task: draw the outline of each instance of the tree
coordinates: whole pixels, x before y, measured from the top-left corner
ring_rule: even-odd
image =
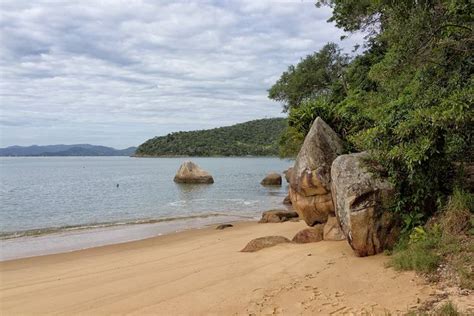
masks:
[[[344,82],[343,77],[343,71],[348,62],[348,57],[342,53],[339,47],[333,43],[328,43],[319,51],[302,59],[296,66],[290,65],[287,71],[284,72],[279,79],[268,91],[269,98],[283,103],[283,108],[284,112],[288,111],[290,108],[297,107],[305,100],[311,99],[320,96],[329,95],[335,87],[334,83]]]

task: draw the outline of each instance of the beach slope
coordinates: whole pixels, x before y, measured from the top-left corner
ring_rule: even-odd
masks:
[[[2,314],[34,313],[77,314],[157,314],[161,315],[256,314],[295,314],[312,315],[316,314],[373,313],[398,313],[405,312],[427,298],[433,290],[412,273],[400,273],[384,266],[388,258],[384,255],[362,258],[356,257],[346,242],[323,242],[308,244],[283,244],[253,253],[239,252],[251,239],[268,235],[280,235],[292,238],[295,233],[306,226],[303,222],[290,222],[274,224],[260,224],[246,222],[221,231],[210,228],[187,231],[145,240],[60,254],[9,261],[0,263],[0,307]]]

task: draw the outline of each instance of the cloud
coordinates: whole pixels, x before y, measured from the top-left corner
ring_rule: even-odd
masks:
[[[329,8],[315,8],[312,1],[255,1],[251,0],[231,1],[115,1],[33,1],[3,0],[0,10],[1,45],[0,50],[0,100],[1,106],[0,133],[1,145],[87,142],[122,147],[139,144],[149,138],[173,131],[216,127],[258,118],[281,116],[281,105],[268,100],[266,91],[287,67],[331,41],[337,41],[343,32],[326,22],[330,15]],[[359,35],[340,44],[348,50],[361,39]]]

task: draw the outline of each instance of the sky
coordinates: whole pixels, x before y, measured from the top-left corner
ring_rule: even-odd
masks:
[[[316,8],[313,1],[305,0],[282,1],[248,0],[194,0],[189,1],[121,0],[41,1],[1,0],[0,8],[0,146],[90,143],[122,148],[139,145],[151,137],[165,135],[173,131],[204,129],[229,125],[254,119],[284,116],[281,104],[267,99],[267,91],[287,67],[331,41],[339,44],[349,53],[355,44],[361,42],[361,36],[353,35],[341,42],[342,31],[326,21],[330,16],[330,7]]]

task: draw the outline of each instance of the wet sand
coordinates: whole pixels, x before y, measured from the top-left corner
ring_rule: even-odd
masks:
[[[290,222],[274,224],[259,224],[252,222],[234,223],[234,227],[219,231],[213,227],[188,231],[137,241],[59,254],[0,262],[0,310],[2,314],[86,314],[90,315],[123,314],[192,315],[275,314],[293,315],[338,314],[383,314],[388,313],[397,314],[405,312],[427,299],[435,290],[410,272],[401,273],[385,267],[387,257],[383,255],[364,258],[355,257],[346,241],[336,242],[325,241],[303,245],[283,244],[254,253],[239,252],[251,239],[268,235],[282,235],[292,239],[294,234],[306,225],[302,222]]]

